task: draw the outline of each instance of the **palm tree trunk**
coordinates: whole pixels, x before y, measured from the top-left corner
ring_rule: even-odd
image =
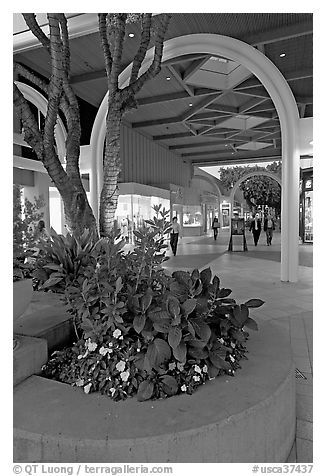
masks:
[[[121,107],[120,100],[112,98],[109,102],[109,106],[106,123],[107,129],[103,168],[103,186],[100,199],[100,236],[108,236],[113,227],[118,200],[118,178],[121,170],[120,153],[120,130],[123,112]]]

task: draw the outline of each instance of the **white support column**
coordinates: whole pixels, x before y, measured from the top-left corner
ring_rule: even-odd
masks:
[[[281,281],[285,281],[296,282],[298,278],[299,248],[299,188],[300,162],[299,147],[297,134],[298,126],[293,128],[292,132],[287,130],[289,126],[294,125],[292,121],[287,124],[281,125],[282,135],[282,167],[281,226]]]

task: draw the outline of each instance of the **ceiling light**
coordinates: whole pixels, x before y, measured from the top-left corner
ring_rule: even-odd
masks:
[[[193,106],[193,103],[189,103],[189,106]]]
[[[168,76],[167,78],[166,76],[166,80],[168,80],[168,81],[172,78]]]
[[[283,53],[279,55],[281,57],[285,57],[286,55],[287,54]]]
[[[128,37],[129,36],[131,38],[132,38],[136,35],[133,33],[129,33]]]

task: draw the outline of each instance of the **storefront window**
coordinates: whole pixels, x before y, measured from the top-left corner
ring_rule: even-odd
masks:
[[[197,227],[202,226],[203,221],[202,216],[201,206],[184,206],[183,211],[183,226],[186,227]]]
[[[224,205],[222,205],[222,227],[229,227],[230,225],[230,205],[228,204]]]
[[[313,240],[313,217],[312,213],[313,207],[313,191],[306,191],[304,195],[304,241],[307,242],[312,242]]]
[[[169,200],[158,197],[150,196],[144,196],[133,194],[127,194],[125,195],[119,195],[117,208],[115,218],[116,216],[116,226],[121,229],[122,235],[132,241],[132,232],[134,228],[136,230],[146,225],[145,220],[151,219],[155,214],[153,207],[155,205],[162,204],[162,208],[169,210],[170,204]]]

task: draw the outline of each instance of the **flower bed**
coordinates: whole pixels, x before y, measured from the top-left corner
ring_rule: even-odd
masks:
[[[43,376],[81,387],[85,393],[100,392],[107,395],[116,401],[137,395],[139,401],[168,397],[180,393],[192,394],[197,388],[208,380],[223,374],[234,375],[246,353],[245,343],[249,335],[245,329],[257,330],[257,323],[249,317],[249,308],[262,306],[263,302],[259,299],[251,299],[240,305],[230,297],[231,290],[220,287],[220,279],[212,274],[210,268],[192,272],[176,271],[170,277],[159,265],[166,259],[164,239],[170,228],[166,220],[168,212],[157,207],[155,219],[147,221],[148,227],[135,232],[136,246],[132,252],[122,253],[123,242],[117,242],[117,234],[94,243],[87,233],[78,239],[69,236],[65,238],[54,234],[50,243],[44,244],[42,273],[37,278],[44,281],[43,288],[64,292],[69,312],[73,315],[77,341],[70,347],[54,354],[43,368]]]

